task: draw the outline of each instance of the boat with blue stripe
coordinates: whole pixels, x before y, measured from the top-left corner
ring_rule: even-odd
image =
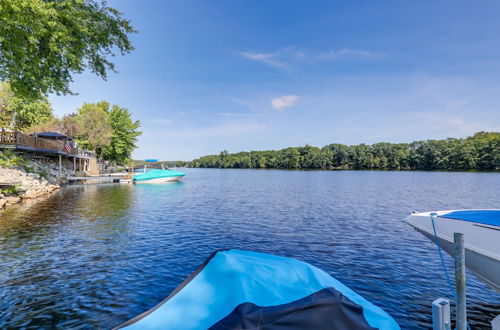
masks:
[[[154,307],[118,327],[130,329],[283,329],[401,329],[390,315],[349,288],[325,272],[307,263],[293,259],[258,252],[230,249],[216,251],[191,275],[164,300]]]
[[[484,282],[496,291],[500,292],[500,209],[467,209],[463,210],[450,210],[414,213],[408,216],[405,220],[407,223],[433,241],[438,240],[441,247],[452,256],[453,252],[454,233],[461,233],[464,235],[465,255],[465,263],[468,268]]]

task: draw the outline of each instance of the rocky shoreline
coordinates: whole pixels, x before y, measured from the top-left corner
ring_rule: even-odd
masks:
[[[0,166],[0,210],[19,203],[24,200],[31,199],[47,195],[57,190],[66,183],[65,177],[71,174],[70,170],[63,167],[60,175],[57,163],[50,160],[43,159],[39,160],[35,159],[24,159],[22,165],[14,166],[10,168],[4,166]]]

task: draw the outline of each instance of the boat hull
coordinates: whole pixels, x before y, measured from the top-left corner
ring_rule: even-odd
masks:
[[[135,183],[147,183],[151,184],[175,182],[181,180],[185,174],[181,172],[172,170],[155,169],[153,170],[147,171],[143,173],[134,175],[133,179]]]
[[[500,250],[500,227],[496,226],[453,219],[441,218],[440,216],[454,211],[438,211],[434,221],[438,238],[441,246],[448,254],[453,255],[453,237],[455,232],[464,234],[465,256],[466,266],[470,270],[486,284],[498,292],[500,292],[500,255],[498,254]],[[434,242],[435,240],[434,232],[432,227],[431,212],[425,212],[421,213],[415,213],[407,217],[405,221],[429,239]]]
[[[163,178],[158,178],[146,180],[136,181],[134,182],[136,183],[143,184],[141,183],[153,184],[168,183],[173,182],[177,182],[181,180],[183,178],[181,177],[165,177]]]

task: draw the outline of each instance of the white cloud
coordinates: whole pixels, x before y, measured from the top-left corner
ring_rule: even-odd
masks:
[[[287,107],[293,106],[294,105],[298,102],[299,98],[298,96],[294,95],[285,95],[287,96],[282,96],[278,98],[271,100],[271,105],[273,109],[280,111]]]
[[[244,107],[246,107],[250,109],[255,110],[255,106],[254,103],[243,99],[235,98],[229,98],[230,101]]]
[[[275,68],[290,71],[293,67],[302,63],[313,62],[331,61],[343,58],[344,59],[374,59],[382,57],[383,53],[377,53],[366,50],[358,49],[343,48],[338,50],[329,50],[318,52],[290,47],[282,48],[270,53],[264,53],[253,51],[243,52],[237,53],[241,56],[247,59],[257,61]]]
[[[218,113],[217,114],[217,115],[225,117],[238,117],[247,116],[248,114],[237,113],[225,112],[220,112]]]
[[[166,125],[170,125],[173,121],[168,119],[159,118],[151,120],[155,123],[163,124]]]
[[[372,58],[381,56],[381,54],[371,52],[364,50],[355,50],[347,48],[345,48],[337,51],[335,50],[331,50],[324,52],[319,53],[316,57],[319,60],[334,60],[341,57],[354,57],[361,58],[359,57],[368,58]]]
[[[267,53],[247,52],[241,52],[238,54],[248,59],[258,61],[267,65],[277,68],[287,70],[289,69],[289,67],[286,63],[282,61],[277,59],[280,55],[277,53]]]

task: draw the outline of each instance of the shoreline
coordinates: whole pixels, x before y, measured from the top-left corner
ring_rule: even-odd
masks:
[[[60,174],[57,164],[53,161],[47,160],[29,159],[25,157],[20,165],[10,167],[0,166],[0,211],[21,203],[27,200],[31,200],[47,196],[58,190],[62,187],[67,184],[66,176],[70,174],[70,170],[63,168]]]
[[[295,171],[322,171],[326,172],[345,171],[354,171],[358,172],[362,171],[385,172],[436,172],[459,173],[500,173],[500,169],[490,169],[486,170],[470,169],[471,170],[463,169],[364,169],[342,168],[252,168],[230,167],[185,167],[191,169],[210,169],[233,170],[272,170]]]

